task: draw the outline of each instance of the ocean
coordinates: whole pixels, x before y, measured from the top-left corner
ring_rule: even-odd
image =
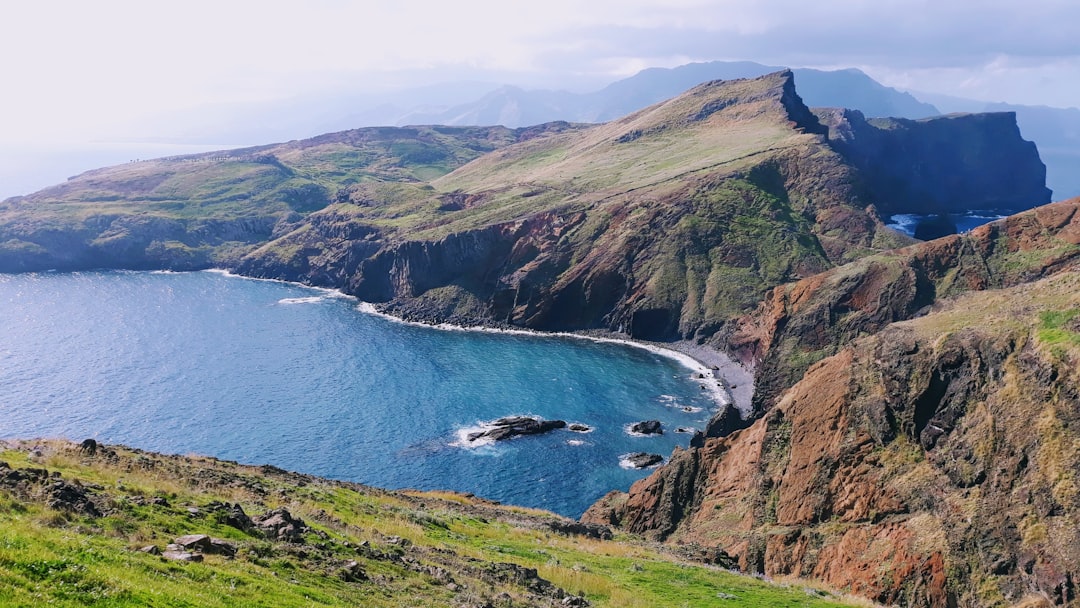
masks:
[[[286,283],[245,279],[219,273],[84,272],[0,275],[0,438],[66,437],[77,442],[87,438],[169,453],[202,454],[390,488],[447,489],[576,517],[607,491],[626,488],[650,471],[624,468],[624,456],[642,450],[668,456],[674,447],[688,445],[690,434],[674,432],[680,427],[702,427],[717,404],[715,381],[703,381],[688,363],[647,349],[579,338],[435,328],[400,322],[369,312],[362,303],[336,293]],[[531,415],[589,425],[589,433],[561,430],[494,443],[470,442],[466,436],[494,419],[511,415]],[[649,418],[663,422],[663,436],[634,436],[628,425]]]

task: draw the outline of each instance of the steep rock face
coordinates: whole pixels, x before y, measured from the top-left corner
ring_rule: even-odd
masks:
[[[800,379],[810,364],[833,354],[861,335],[873,334],[893,322],[908,319],[929,310],[935,299],[968,291],[1008,287],[1058,272],[1080,259],[1080,198],[1048,205],[995,222],[963,235],[955,235],[902,249],[869,256],[858,261],[800,281],[772,289],[755,312],[726,327],[723,345],[757,370],[754,411],[766,412],[784,391]]]
[[[963,213],[972,210],[998,210],[1014,212],[1049,203],[1051,193],[1045,186],[1046,170],[1034,143],[1022,140],[1014,112],[959,114],[915,120],[892,118],[867,119],[858,110],[818,109],[816,114],[828,128],[830,143],[860,170],[870,199],[882,215]]]
[[[891,325],[813,366],[767,415],[746,429],[706,441],[702,448],[676,452],[668,465],[633,486],[628,495],[610,495],[583,517],[658,538],[720,547],[740,560],[741,567],[768,574],[812,577],[885,603],[915,606],[1005,605],[1035,594],[1058,604],[1075,600],[1080,552],[1080,500],[1075,485],[1080,479],[1080,439],[1075,426],[1080,419],[1080,326],[1072,322],[1080,311],[1080,271],[1072,270],[1014,288],[962,295],[923,318]]]

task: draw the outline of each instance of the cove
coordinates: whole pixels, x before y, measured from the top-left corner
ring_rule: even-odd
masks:
[[[354,299],[297,285],[242,279],[215,273],[86,272],[0,275],[0,438],[65,437],[75,440],[89,438],[163,452],[203,454],[391,488],[448,489],[576,517],[608,490],[625,488],[649,472],[621,468],[620,457],[638,450],[666,455],[690,439],[676,427],[703,427],[716,403],[692,370],[658,353],[619,344],[524,334],[442,330],[402,323],[364,312]],[[587,424],[592,432],[558,431],[473,447],[464,437],[484,421],[521,414]],[[663,436],[636,437],[626,432],[629,424],[646,419],[662,420]]]

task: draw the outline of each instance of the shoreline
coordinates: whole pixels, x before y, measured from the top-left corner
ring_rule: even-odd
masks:
[[[720,408],[733,404],[744,416],[750,412],[753,392],[753,373],[720,350],[710,346],[686,340],[671,342],[657,342],[642,340],[604,330],[586,330],[575,332],[554,332],[520,328],[477,325],[469,326],[446,323],[429,323],[412,320],[381,311],[373,304],[333,288],[313,286],[288,280],[250,277],[232,272],[226,269],[215,268],[196,271],[213,273],[232,278],[282,283],[320,292],[328,296],[356,301],[356,310],[393,322],[443,331],[463,331],[527,336],[545,338],[565,338],[614,344],[641,349],[675,361],[695,374],[691,379],[704,381],[700,385],[709,392],[712,399]]]

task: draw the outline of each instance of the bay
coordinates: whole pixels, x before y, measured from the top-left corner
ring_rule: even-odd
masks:
[[[242,279],[212,272],[180,273],[89,272],[0,275],[0,438],[63,437],[78,441],[87,438],[171,453],[196,453],[392,488],[441,489],[469,492],[503,502],[548,509],[574,518],[609,489],[624,489],[647,472],[620,467],[620,457],[637,450],[668,455],[676,445],[687,445],[690,436],[673,432],[676,427],[702,427],[716,404],[691,369],[666,356],[625,345],[570,338],[469,331],[448,331],[398,322],[364,312],[354,299],[293,284]],[[593,432],[558,431],[476,447],[463,436],[485,421],[519,413],[588,424]],[[626,426],[644,419],[662,420],[664,436],[631,436]]]

